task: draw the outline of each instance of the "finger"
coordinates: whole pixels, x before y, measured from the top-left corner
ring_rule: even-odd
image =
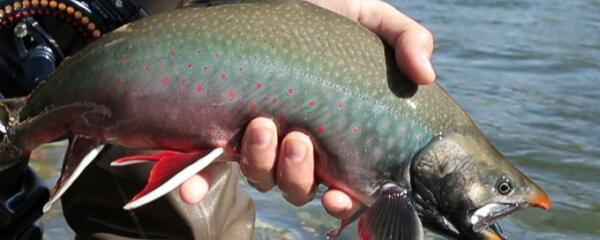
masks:
[[[277,130],[275,124],[270,119],[259,117],[250,122],[244,134],[241,151],[241,160],[240,164],[241,170],[247,178],[257,190],[264,192],[269,190],[275,185],[273,172],[277,153]]]
[[[417,28],[409,30],[402,33],[396,41],[395,47],[395,54],[397,63],[401,70],[413,81],[418,84],[429,84],[435,81],[436,75],[430,60],[433,44],[433,38],[430,32],[423,28]]]
[[[382,1],[376,0],[369,0],[365,1],[353,1],[351,12],[357,12],[353,15],[360,24],[365,26],[380,36],[389,44],[394,47],[396,59],[399,67],[414,82],[420,84],[428,84],[434,81],[436,76],[430,60],[434,45],[433,37],[430,31],[409,17],[403,14],[392,6]]]
[[[313,199],[315,194],[314,169],[314,161],[313,146],[311,140],[306,134],[299,132],[291,132],[283,139],[277,163],[277,172],[276,176],[277,184],[282,192],[285,199],[289,202],[297,206],[303,205]]]
[[[201,172],[193,176],[187,180],[180,186],[179,191],[180,196],[183,201],[188,204],[196,204],[201,201],[208,192],[210,185],[210,174],[206,171],[201,171]]]
[[[362,204],[345,193],[340,190],[330,188],[325,192],[321,198],[322,204],[328,213],[333,216],[340,219],[345,219],[351,216],[359,210]]]

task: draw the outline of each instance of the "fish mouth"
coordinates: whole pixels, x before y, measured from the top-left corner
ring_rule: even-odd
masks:
[[[531,205],[528,203],[490,203],[478,209],[472,214],[469,220],[472,226],[472,230],[477,233],[481,233],[487,240],[507,240],[507,238],[497,221],[519,210],[529,207]]]
[[[494,223],[490,225],[481,232],[486,240],[506,240],[508,239],[504,233],[502,229],[498,223]]]
[[[550,199],[546,193],[540,190],[533,193],[528,201],[516,203],[489,203],[475,210],[467,220],[471,224],[473,232],[478,233],[486,240],[506,240],[508,239],[497,221],[517,211],[531,206],[540,208],[546,210],[550,209],[552,204]]]

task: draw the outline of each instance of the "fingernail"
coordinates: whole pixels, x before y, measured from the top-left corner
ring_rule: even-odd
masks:
[[[429,69],[433,70],[432,64],[431,62],[430,55],[429,55],[425,53],[424,52],[421,56],[421,63]]]
[[[423,54],[421,58],[421,66],[423,66],[422,71],[423,69],[425,74],[423,74],[423,75],[425,79],[424,79],[426,83],[429,83],[435,80],[435,71],[431,62],[430,58],[427,54]]]
[[[263,148],[268,146],[271,140],[271,138],[272,134],[270,130],[263,128],[258,128],[256,129],[252,129],[250,133],[250,139],[249,143],[254,147]]]
[[[286,143],[285,150],[285,155],[286,160],[291,161],[301,161],[305,158],[307,150],[307,148],[304,144],[299,142],[300,141],[290,141]]]

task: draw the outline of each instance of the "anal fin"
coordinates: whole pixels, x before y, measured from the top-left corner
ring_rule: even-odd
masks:
[[[204,152],[190,152],[184,153],[169,151],[161,151],[148,155],[144,155],[128,156],[114,161],[111,165],[115,166],[125,165],[132,162],[147,161],[157,161],[150,173],[148,181],[145,187],[124,206],[124,209],[129,210],[139,207],[152,201],[166,194],[203,169],[224,153],[224,148],[216,148],[208,153]]]
[[[418,240],[423,239],[423,231],[421,223],[412,200],[409,194],[408,190],[395,184],[388,183],[381,187],[378,199],[368,208],[359,221],[358,228],[359,239],[364,240],[393,240],[397,239],[408,240]]]
[[[57,201],[66,191],[83,171],[96,157],[104,147],[99,141],[81,136],[74,136],[69,143],[64,161],[65,164],[57,181],[51,192],[49,201],[44,206],[42,211],[46,212],[49,210],[53,203]]]

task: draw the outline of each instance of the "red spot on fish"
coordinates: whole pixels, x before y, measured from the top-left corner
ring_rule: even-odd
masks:
[[[122,82],[122,79],[120,78],[116,78],[115,80],[115,84],[118,85]]]
[[[135,90],[132,94],[132,96],[137,96],[135,97],[140,96],[141,96],[141,92],[139,90]]]
[[[169,76],[165,75],[162,79],[161,82],[163,85],[167,85],[168,84],[170,80]]]
[[[226,81],[228,78],[227,74],[223,73],[222,73],[220,77],[221,80]]]
[[[243,73],[246,72],[246,68],[242,67],[241,68],[240,66],[239,71]]]
[[[206,66],[204,66],[203,69],[204,72],[207,72],[209,68]]]
[[[287,95],[291,95],[290,96],[294,94],[295,92],[294,88],[288,88],[287,93],[289,94]]]
[[[374,150],[373,155],[374,159],[380,159],[383,155],[383,151],[380,149],[375,149],[375,152]]]
[[[314,107],[315,105],[316,107],[317,102],[316,104],[316,101],[312,100],[308,102],[308,106]]]
[[[337,105],[337,108],[340,109],[344,109],[344,103],[343,102],[339,102]]]
[[[187,63],[187,68],[190,69],[194,68],[193,67],[193,64],[189,63],[188,65]]]
[[[317,128],[316,126],[316,131],[319,133],[324,133],[325,132],[325,128],[322,126],[318,126]]]
[[[175,51],[171,49],[170,51],[169,49],[169,55],[170,57],[174,57],[176,54],[176,52]]]
[[[126,55],[123,59],[123,64],[128,64],[128,58]]]
[[[277,98],[273,98],[275,99],[272,99],[271,103],[273,104],[277,104],[278,103],[278,99]]]
[[[181,80],[181,84],[184,85],[186,84],[188,80],[184,78]]]
[[[260,89],[264,86],[263,85],[261,82],[257,82],[255,86],[257,90],[258,89]]]
[[[360,132],[360,128],[355,127],[353,128],[352,129],[352,133],[355,134],[359,134]]]
[[[227,96],[230,100],[234,100],[237,96],[237,93],[234,91],[230,91],[227,95]]]
[[[255,111],[257,107],[257,103],[256,102],[252,102],[250,105],[250,109],[253,111]]]
[[[203,85],[198,85],[196,88],[196,92],[198,93],[202,93],[206,90],[205,89]]]
[[[149,72],[150,70],[150,66],[146,65],[144,65],[144,72]]]
[[[277,122],[281,124],[282,123],[284,123],[286,119],[286,116],[284,114],[280,114],[277,118]]]

